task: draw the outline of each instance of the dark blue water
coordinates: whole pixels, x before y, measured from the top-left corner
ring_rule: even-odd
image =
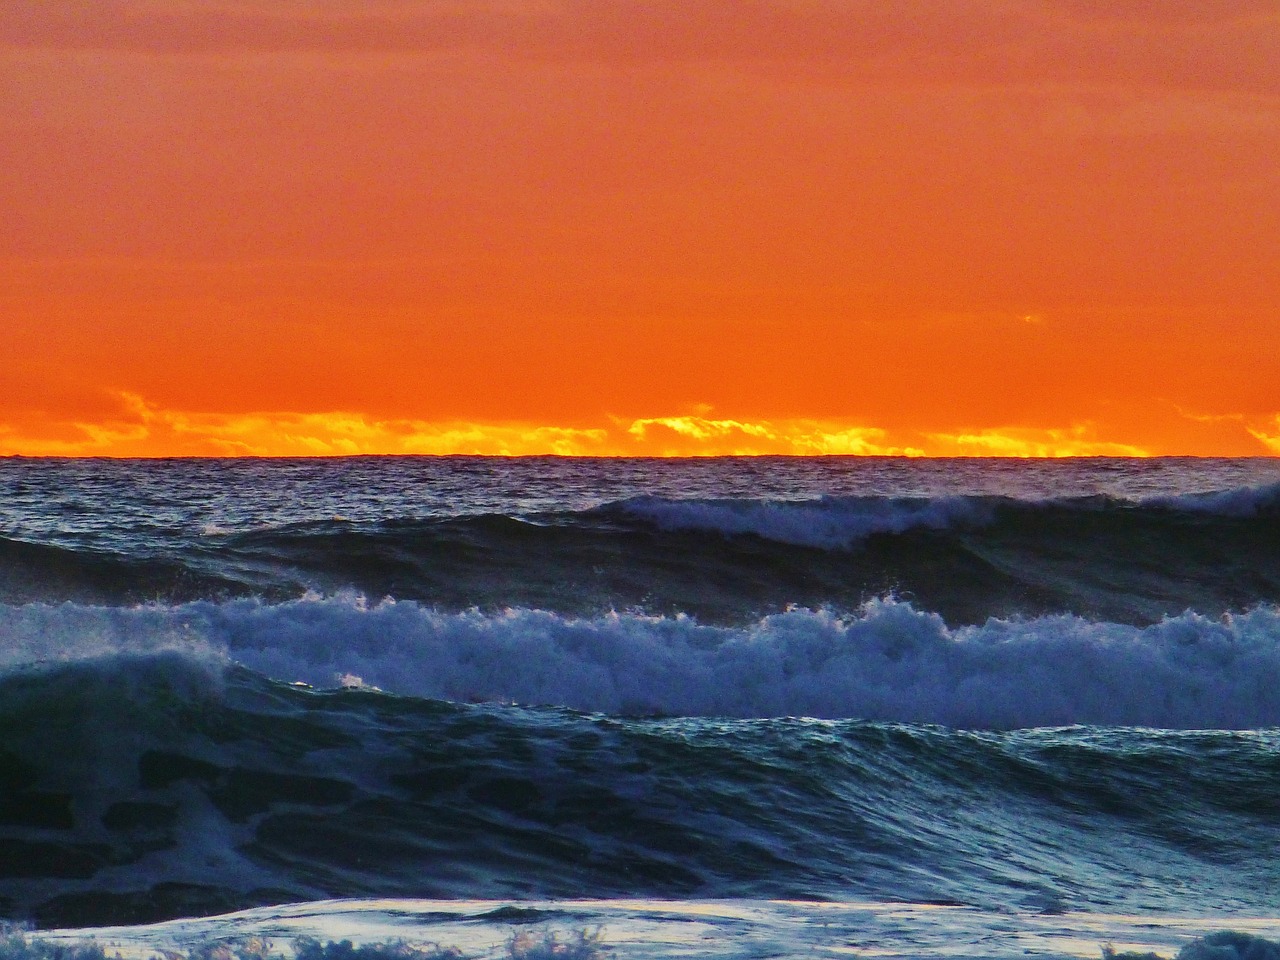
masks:
[[[870,899],[1133,913],[1275,912],[1280,888],[1274,853],[1280,834],[1280,464],[1272,460],[903,461],[891,459],[616,461],[378,458],[328,461],[0,461],[0,914],[45,925],[132,922],[327,897],[595,897]]]

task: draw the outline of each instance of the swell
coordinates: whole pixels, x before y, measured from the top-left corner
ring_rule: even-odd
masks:
[[[168,556],[151,551],[130,553],[79,545],[42,543],[0,536],[0,601],[14,603],[63,600],[104,603],[137,603],[152,600],[181,600],[255,594],[285,597],[290,591],[273,576],[235,576],[223,557],[210,564],[196,552]]]
[[[0,677],[0,907],[5,916],[51,925],[139,922],[261,904],[347,896],[546,898],[618,896],[824,898],[962,902],[992,907],[1152,910],[1276,909],[1279,872],[1272,855],[1280,776],[1275,733],[1183,733],[1075,728],[996,734],[855,721],[623,719],[558,710],[447,703],[359,690],[318,691],[280,684],[208,657],[167,652],[23,669]]]
[[[994,497],[901,498],[847,497],[804,501],[631,499],[586,511],[538,514],[523,518],[496,515],[351,523],[337,519],[227,532],[157,532],[109,551],[80,544],[29,543],[0,537],[0,601],[67,600],[108,603],[255,596],[279,601],[312,590],[332,594],[343,590],[424,602],[449,610],[533,607],[585,616],[615,610],[692,614],[707,622],[743,623],[790,606],[854,608],[869,599],[891,593],[938,612],[954,623],[1062,612],[1121,622],[1150,623],[1190,608],[1212,614],[1280,600],[1280,486],[1140,501],[1096,497],[1033,502]]]

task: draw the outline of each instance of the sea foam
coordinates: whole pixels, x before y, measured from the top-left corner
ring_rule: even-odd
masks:
[[[195,658],[225,657],[278,680],[326,687],[364,685],[403,695],[461,701],[506,701],[627,715],[855,718],[993,728],[1086,724],[1235,729],[1280,725],[1280,610],[1271,606],[1213,619],[1190,612],[1143,627],[1059,615],[952,628],[939,616],[891,599],[874,600],[853,613],[800,609],[765,617],[744,628],[706,625],[690,618],[621,614],[579,619],[539,610],[441,612],[415,603],[344,597],[312,597],[275,605],[253,600],[105,609],[77,604],[0,606],[0,663],[10,669],[43,663],[175,650]]]

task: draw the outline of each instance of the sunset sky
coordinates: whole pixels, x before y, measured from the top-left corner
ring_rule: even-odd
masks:
[[[1280,454],[1280,2],[1138,0],[3,0],[0,20],[0,453],[109,455],[423,453]]]

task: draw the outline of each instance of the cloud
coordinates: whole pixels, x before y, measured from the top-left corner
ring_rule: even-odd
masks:
[[[1259,446],[1252,450],[1242,451],[1240,455],[1280,455],[1280,413],[1263,416],[1235,412],[1219,413],[1193,410],[1174,404],[1174,408],[1181,418],[1220,432],[1251,437]]]
[[[47,422],[23,427],[0,423],[0,453],[39,456],[326,456],[393,454],[546,455],[584,456],[815,455],[919,455],[920,449],[886,442],[885,430],[810,420],[745,421],[697,416],[617,419],[599,428],[515,423],[433,422],[404,418],[378,418],[355,412],[260,412],[238,413],[197,412],[167,409],[131,392],[117,393],[118,412],[97,421]]]
[[[646,439],[654,428],[665,429],[679,436],[700,440],[717,439],[738,435],[756,438],[772,439],[769,429],[761,425],[746,423],[733,420],[714,420],[699,416],[635,419],[628,428],[628,433],[641,440]]]
[[[352,411],[304,412],[276,411],[233,413],[169,409],[132,392],[115,393],[116,409],[97,419],[32,418],[0,423],[0,455],[147,457],[205,456],[481,455],[498,456],[809,456],[1054,457],[1097,456],[1137,457],[1197,452],[1194,443],[1165,442],[1153,447],[1113,439],[1091,421],[1058,428],[1007,426],[921,433],[828,419],[714,417],[703,407],[696,414],[633,418],[608,417],[598,424],[574,425],[509,422],[438,421],[379,417]],[[1256,442],[1261,450],[1280,455],[1280,413],[1262,419],[1228,414],[1196,417],[1233,426],[1231,449]]]
[[[231,456],[335,456],[373,454],[455,454],[500,455],[542,454],[588,455],[599,450],[606,438],[605,430],[504,424],[434,423],[409,419],[378,419],[352,412],[219,414],[172,411],[159,408],[135,395],[121,394],[123,401],[138,416],[152,443],[175,442],[200,446]]]
[[[1053,13],[1076,22],[1099,25],[1144,24],[1153,27],[1192,27],[1243,21],[1275,19],[1276,9],[1273,0],[1227,0],[1223,2],[1199,0],[1060,0],[1052,0]]]
[[[932,456],[1026,457],[1049,458],[1096,456],[1143,457],[1151,455],[1147,449],[1129,444],[1099,440],[1092,424],[1080,424],[1064,429],[1044,429],[1009,427],[957,433],[929,433],[927,446]]]
[[[916,448],[885,443],[886,431],[874,427],[846,426],[809,420],[783,420],[750,422],[727,419],[711,419],[700,416],[635,419],[627,428],[627,433],[636,440],[666,456],[725,455],[852,455],[917,456],[924,452]]]
[[[1276,92],[1279,84],[1273,66],[1280,54],[1280,16],[1262,0],[1231,3],[1126,3],[1118,15],[1114,5],[1084,0],[1066,3],[941,0],[889,3],[873,0],[487,0],[407,0],[366,4],[350,0],[304,3],[258,0],[159,3],[154,0],[96,0],[92,3],[51,4],[44,0],[8,0],[0,14],[0,42],[13,46],[76,49],[123,49],[165,54],[269,52],[433,53],[471,49],[502,57],[529,60],[733,64],[768,71],[808,65],[833,78],[1025,83],[1040,80],[1239,87]]]
[[[607,430],[515,424],[434,423],[410,419],[381,419],[353,412],[296,413],[292,412],[224,413],[168,410],[131,393],[119,393],[120,412],[101,421],[44,424],[20,430],[12,425],[0,425],[0,453],[36,456],[332,456],[387,454],[448,454],[511,455],[534,454],[589,455],[606,452]]]
[[[1276,414],[1272,419],[1272,424],[1266,428],[1259,426],[1251,426],[1247,428],[1249,433],[1266,447],[1272,454],[1280,456],[1280,414]]]

